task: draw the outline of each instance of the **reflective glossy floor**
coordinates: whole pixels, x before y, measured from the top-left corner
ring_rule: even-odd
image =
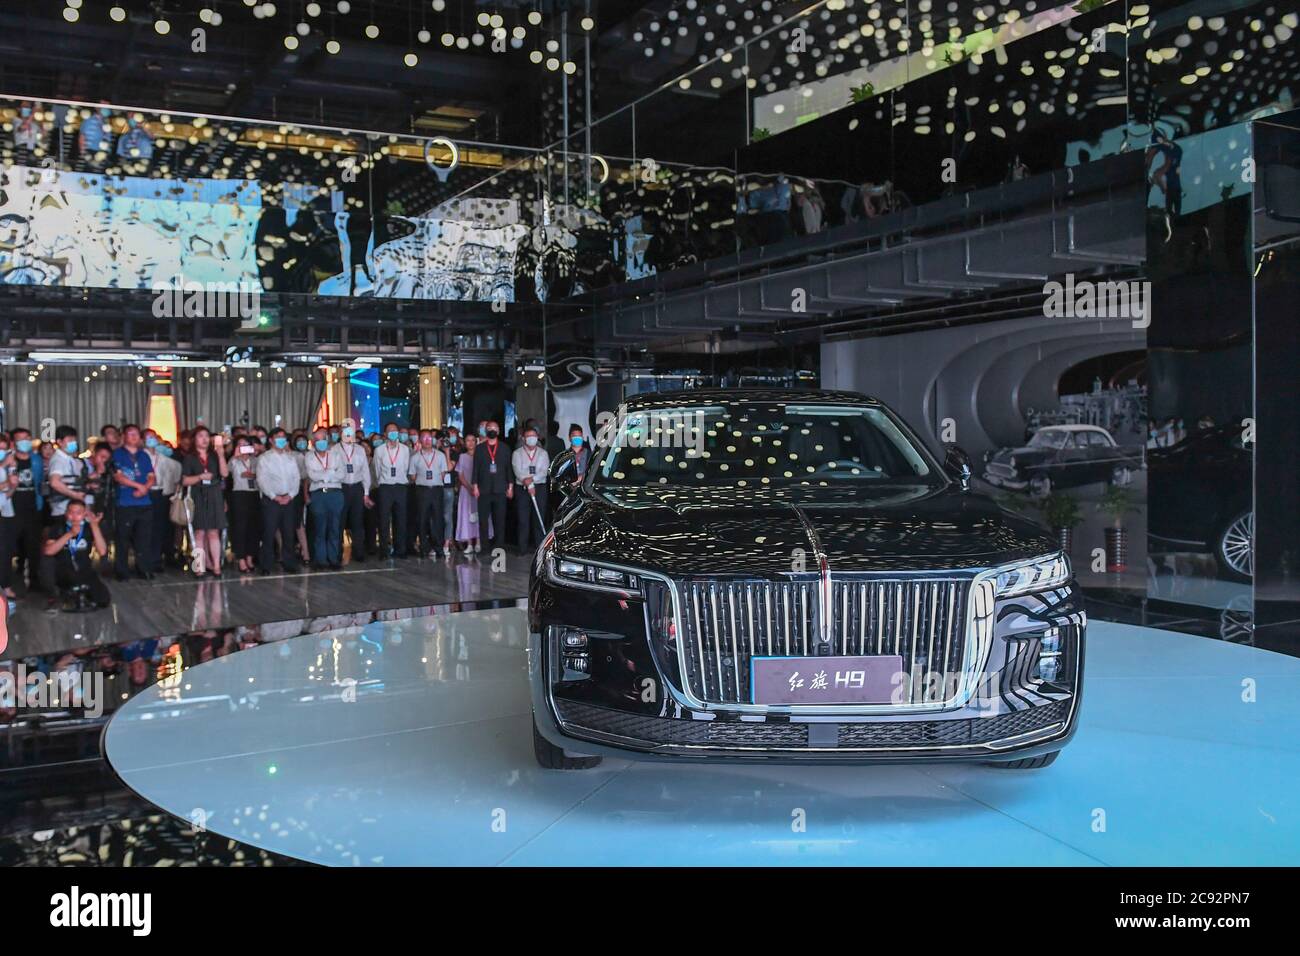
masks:
[[[377,622],[349,632],[295,637],[200,664],[139,692],[120,708],[105,734],[108,760],[129,786],[161,808],[218,834],[297,859],[332,865],[473,864],[864,864],[1293,865],[1300,861],[1300,739],[1300,660],[1256,648],[1124,624],[1092,623],[1081,731],[1052,768],[1027,774],[973,766],[833,767],[674,765],[607,760],[599,769],[574,773],[542,771],[532,759],[526,685],[524,612],[509,608]]]

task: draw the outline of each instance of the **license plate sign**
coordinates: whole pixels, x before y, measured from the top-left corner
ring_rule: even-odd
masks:
[[[763,705],[875,704],[888,704],[896,686],[902,681],[903,661],[901,656],[769,657],[754,657],[751,662],[752,672],[753,703]]]

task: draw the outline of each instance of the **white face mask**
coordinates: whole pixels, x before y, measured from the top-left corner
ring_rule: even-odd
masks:
[[[534,447],[537,445],[538,441],[537,437],[531,435],[525,437],[525,444],[530,447]]]

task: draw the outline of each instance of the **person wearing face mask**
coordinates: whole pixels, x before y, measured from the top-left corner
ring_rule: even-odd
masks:
[[[554,464],[554,477],[557,483],[563,483],[563,486],[572,486],[580,483],[586,474],[591,455],[591,451],[584,436],[582,426],[575,424],[570,426],[568,447],[556,457]]]
[[[235,439],[235,453],[229,464],[232,489],[230,494],[231,538],[232,553],[237,561],[240,573],[247,574],[255,570],[261,542],[261,497],[256,482],[258,463],[256,436],[243,435]]]
[[[19,427],[12,431],[13,452],[10,464],[13,474],[17,479],[17,485],[11,497],[14,513],[12,552],[19,562],[20,578],[23,571],[28,575],[31,589],[39,588],[38,568],[41,560],[43,544],[43,515],[46,503],[42,491],[45,481],[45,463],[39,454],[34,451],[31,433],[27,428]]]
[[[385,442],[374,450],[373,463],[378,517],[379,551],[381,559],[391,556],[401,558],[407,557],[406,527],[407,523],[407,490],[409,481],[410,451],[400,440],[400,432],[395,422],[385,425]],[[390,534],[393,547],[390,553]]]
[[[540,542],[545,533],[538,515],[547,515],[548,499],[547,476],[550,465],[549,454],[540,446],[537,428],[529,426],[522,432],[523,442],[512,454],[511,463],[515,481],[514,494],[518,534],[519,550],[525,553]]]
[[[371,479],[370,463],[363,442],[357,442],[355,427],[349,423],[344,425],[341,431],[341,443],[333,448],[332,452],[340,469],[343,499],[343,508],[340,520],[341,527],[349,533],[351,561],[361,563],[365,562],[370,539],[366,530],[366,515],[374,506],[370,497]]]
[[[342,485],[343,471],[340,461],[329,441],[329,431],[319,427],[313,434],[313,446],[306,459],[308,505],[312,519],[311,556],[313,567],[317,570],[329,569],[338,570],[342,568],[342,526],[343,498]]]
[[[143,447],[141,429],[136,424],[127,424],[121,429],[122,444],[112,452],[112,480],[117,484],[116,491],[106,488],[106,494],[116,494],[115,533],[115,571],[118,581],[128,577],[128,551],[134,551],[136,576],[145,579],[153,578],[153,564],[150,552],[154,509],[151,494],[157,481],[151,457]]]
[[[261,540],[261,558],[258,574],[267,575],[275,563],[275,552],[278,533],[281,564],[287,573],[296,573],[302,570],[293,552],[297,528],[295,524],[293,502],[301,486],[301,475],[298,462],[289,445],[289,438],[283,428],[277,428],[269,433],[271,445],[257,460],[256,483],[261,496],[262,529]]]
[[[145,432],[145,448],[151,459],[157,480],[151,491],[151,505],[153,512],[149,555],[151,571],[160,573],[166,564],[178,566],[176,541],[177,529],[170,519],[170,498],[177,492],[182,476],[182,464],[175,457],[173,449],[159,437],[153,429]]]
[[[410,457],[409,474],[413,482],[416,538],[418,538],[416,554],[424,554],[431,559],[438,557],[443,542],[444,520],[443,494],[444,480],[448,472],[448,465],[442,450],[436,447],[433,432],[422,429],[419,433],[419,445]]]
[[[455,532],[454,526],[456,515],[456,491],[458,484],[455,470],[457,443],[451,436],[454,430],[450,430],[437,442],[447,463],[447,471],[444,475],[442,494],[444,522],[443,529],[443,551],[445,560],[451,561]]]
[[[490,521],[493,547],[503,548],[505,544],[505,527],[508,502],[513,496],[513,485],[509,471],[510,454],[499,441],[499,425],[494,421],[488,421],[485,428],[486,438],[476,448],[474,462],[472,492],[477,504],[478,523],[481,543],[486,540]]]
[[[55,449],[49,463],[48,471],[50,486],[50,525],[62,528],[69,501],[78,501],[90,507],[94,498],[85,491],[88,475],[85,462],[78,457],[79,447],[77,430],[73,426],[63,425],[57,428],[55,434]]]
[[[300,482],[299,489],[294,501],[294,518],[296,525],[296,536],[298,551],[301,561],[310,562],[309,538],[308,534],[306,461],[310,446],[310,441],[305,431],[298,430],[293,433],[293,454],[296,458],[300,474]]]

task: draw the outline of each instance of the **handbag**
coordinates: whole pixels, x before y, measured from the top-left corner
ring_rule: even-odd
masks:
[[[169,518],[173,524],[184,526],[190,524],[194,511],[194,507],[189,488],[183,490],[179,489],[171,497],[169,509]]]

